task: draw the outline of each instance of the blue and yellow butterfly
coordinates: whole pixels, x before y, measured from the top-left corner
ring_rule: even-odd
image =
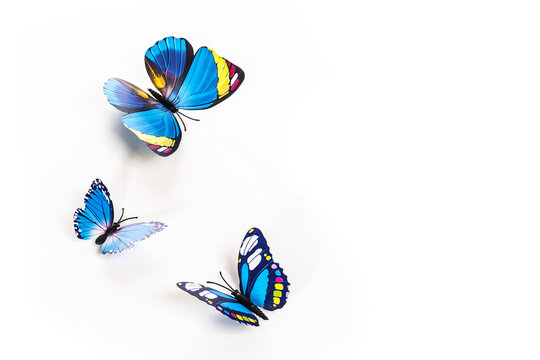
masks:
[[[238,267],[240,290],[233,289],[220,274],[227,287],[213,282],[208,282],[222,287],[228,290],[231,296],[216,290],[197,283],[189,282],[177,282],[178,287],[208,304],[214,307],[223,314],[232,319],[248,325],[259,326],[257,316],[265,320],[269,320],[259,307],[271,311],[282,308],[286,304],[290,284],[278,263],[274,262],[273,258],[262,232],[256,228],[252,228],[246,234],[240,248],[238,260]]]
[[[127,113],[122,119],[125,126],[134,133],[155,153],[161,156],[170,156],[178,147],[182,135],[177,119],[183,122],[181,115],[196,121],[178,110],[196,110],[209,108],[225,100],[235,92],[244,80],[244,72],[237,66],[216,54],[213,50],[207,47],[201,47],[194,56],[193,49],[187,40],[182,38],[166,37],[147,50],[145,56],[145,65],[152,82],[159,92],[149,88],[150,95],[133,84],[117,78],[111,78],[104,84],[104,92],[109,102],[118,109]]]
[[[83,240],[94,240],[97,245],[101,245],[101,253],[106,254],[113,254],[122,252],[133,247],[134,243],[145,239],[153,234],[162,230],[167,226],[163,223],[159,222],[144,222],[132,224],[121,227],[120,224],[127,220],[136,219],[136,217],[123,219],[124,210],[122,207],[122,214],[119,220],[114,223],[114,207],[108,189],[100,179],[95,179],[92,184],[84,199],[84,209],[79,208],[75,211],[74,218],[74,226],[77,237]]]

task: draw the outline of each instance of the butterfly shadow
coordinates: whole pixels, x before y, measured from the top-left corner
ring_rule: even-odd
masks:
[[[214,311],[218,317],[215,319],[213,319],[213,324],[215,324],[215,326],[225,330],[230,330],[235,329],[239,331],[246,329],[246,330],[252,327],[252,326],[239,323],[239,322],[232,320],[225,316]]]
[[[118,138],[129,147],[130,153],[135,154],[142,157],[151,157],[152,153],[144,143],[134,134],[122,124],[122,122],[117,115],[111,114],[109,122],[113,125],[111,125],[113,131]]]
[[[148,245],[143,242],[137,245],[133,248],[117,254],[102,254],[100,250],[100,246],[97,246],[96,251],[102,259],[103,265],[103,270],[106,274],[109,281],[113,282],[119,286],[123,286],[129,283],[133,283],[150,272],[156,271],[156,259],[150,255],[148,251],[144,251],[143,245]]]

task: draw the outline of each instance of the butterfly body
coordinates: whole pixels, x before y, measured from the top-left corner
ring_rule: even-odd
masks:
[[[255,305],[253,303],[249,298],[242,294],[239,290],[236,289],[231,293],[237,301],[259,317],[265,320],[268,320],[267,316]]]
[[[145,54],[145,67],[152,82],[158,91],[149,88],[150,94],[123,79],[111,78],[104,84],[104,92],[110,104],[127,114],[122,117],[123,124],[130,130],[155,153],[160,156],[168,156],[175,152],[180,142],[182,134],[177,118],[183,122],[181,115],[190,118],[178,110],[198,110],[210,108],[225,100],[236,91],[244,80],[244,72],[237,66],[216,54],[213,50],[207,47],[202,47],[194,54],[191,44],[184,38],[167,37],[149,48]]]
[[[247,325],[259,326],[257,316],[268,321],[267,317],[260,308],[271,311],[282,308],[286,303],[288,295],[289,282],[281,267],[274,260],[262,232],[256,228],[252,228],[247,233],[242,242],[239,253],[238,268],[240,288],[236,290],[230,286],[220,273],[227,286],[211,282],[207,282],[223,287],[228,290],[232,296],[198,283],[188,282],[179,282],[176,286],[212,306],[231,319]]]
[[[95,243],[96,245],[100,245],[104,243],[109,235],[110,235],[114,233],[119,229],[120,225],[120,224],[116,222],[114,223],[106,229],[105,233],[104,233],[96,238]]]
[[[133,247],[136,242],[143,240],[155,233],[160,231],[167,226],[160,222],[144,222],[127,225],[121,227],[121,223],[128,220],[137,218],[134,217],[123,219],[124,209],[122,209],[122,214],[119,220],[114,223],[114,207],[107,188],[100,179],[95,179],[85,197],[84,202],[84,208],[79,208],[75,211],[74,218],[74,227],[77,237],[83,240],[94,240],[97,245],[101,245],[101,253],[106,254],[113,254],[122,252]]]
[[[165,98],[160,94],[154,90],[149,88],[148,91],[153,95],[155,99],[159,101],[165,108],[173,113],[177,113],[178,109],[174,106],[174,104]]]

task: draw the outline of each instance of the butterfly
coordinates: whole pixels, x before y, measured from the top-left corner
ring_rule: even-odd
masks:
[[[241,244],[238,260],[238,267],[240,290],[233,289],[220,273],[221,277],[227,286],[208,281],[208,283],[220,286],[228,290],[231,296],[222,292],[197,283],[189,282],[177,282],[178,287],[208,304],[214,307],[223,314],[232,319],[244,324],[259,326],[257,316],[265,320],[269,320],[259,307],[271,311],[282,308],[285,304],[289,293],[289,283],[286,276],[278,263],[274,262],[265,238],[260,230],[254,227],[248,231]]]
[[[122,117],[122,123],[150,148],[155,153],[161,156],[168,156],[175,152],[180,142],[182,134],[177,119],[185,126],[182,116],[196,121],[179,110],[196,110],[210,108],[225,100],[236,91],[244,80],[244,71],[207,47],[201,47],[193,56],[193,48],[187,40],[182,38],[167,37],[149,48],[145,54],[145,64],[148,75],[159,92],[149,88],[149,94],[129,82],[116,78],[109,79],[104,86],[104,92],[110,104],[127,114]]]
[[[124,209],[119,220],[114,223],[114,210],[112,201],[107,188],[100,179],[95,179],[92,184],[84,199],[85,209],[78,208],[75,212],[74,217],[74,226],[76,234],[81,240],[95,240],[96,245],[101,245],[101,254],[108,254],[119,253],[133,247],[135,242],[146,239],[153,234],[162,230],[167,226],[163,223],[159,222],[142,222],[121,227],[120,224],[125,221],[132,219],[136,219],[137,217],[123,219]]]

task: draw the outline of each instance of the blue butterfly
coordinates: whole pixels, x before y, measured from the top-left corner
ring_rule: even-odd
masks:
[[[124,125],[134,133],[155,153],[161,156],[168,156],[175,152],[181,140],[181,132],[177,118],[184,124],[181,115],[192,120],[197,120],[183,114],[178,110],[190,110],[207,109],[225,100],[235,92],[244,80],[244,72],[237,66],[218,55],[210,48],[202,47],[193,56],[193,48],[187,40],[182,38],[168,37],[159,41],[145,52],[145,65],[148,74],[159,93],[149,88],[150,95],[133,84],[117,78],[111,78],[104,84],[104,92],[109,102],[118,109],[127,113],[122,119]]]
[[[145,239],[155,233],[160,231],[167,226],[160,222],[143,222],[120,227],[121,223],[127,220],[138,218],[136,217],[123,219],[124,210],[122,207],[122,214],[120,218],[117,222],[113,222],[114,218],[114,210],[112,201],[107,188],[99,178],[92,182],[91,187],[85,197],[84,202],[85,206],[84,210],[79,208],[75,211],[74,218],[74,226],[76,234],[80,239],[87,240],[95,240],[96,244],[101,245],[101,253],[106,254],[119,253],[124,251],[133,247],[135,242]]]
[[[285,304],[289,293],[289,282],[281,267],[274,260],[262,232],[256,228],[252,228],[246,234],[240,248],[238,262],[238,270],[241,290],[234,290],[219,272],[226,286],[212,282],[208,282],[222,287],[228,290],[231,296],[224,293],[197,283],[189,282],[177,282],[178,287],[208,304],[214,307],[219,311],[230,318],[244,324],[259,326],[257,316],[265,320],[269,320],[259,307],[271,311],[282,308]]]

